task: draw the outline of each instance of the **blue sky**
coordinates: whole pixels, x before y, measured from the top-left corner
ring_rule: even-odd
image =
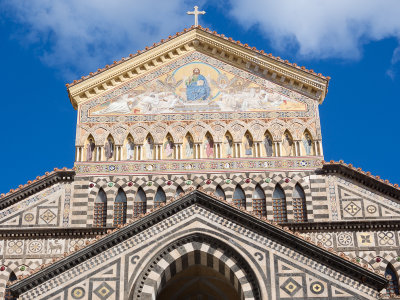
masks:
[[[200,24],[225,35],[316,71],[332,78],[327,97],[320,108],[325,160],[343,160],[392,182],[400,182],[397,171],[400,167],[398,157],[400,145],[398,136],[400,104],[398,91],[400,86],[400,17],[400,1],[344,0],[327,1],[305,0],[290,1],[246,0],[214,1],[155,0],[141,1],[71,0],[67,1],[35,0],[18,1],[0,0],[0,50],[3,71],[0,80],[2,111],[0,121],[3,142],[0,151],[3,166],[0,194],[57,167],[73,167],[76,114],[68,99],[65,84],[102,67],[193,24],[193,17],[185,14],[196,4],[208,12],[200,18]]]

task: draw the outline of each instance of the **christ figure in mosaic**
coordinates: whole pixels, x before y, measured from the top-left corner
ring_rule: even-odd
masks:
[[[164,149],[165,153],[168,158],[171,158],[173,154],[174,146],[173,142],[172,142],[170,137],[167,137],[167,141],[164,144]]]
[[[206,100],[209,98],[210,92],[210,88],[206,78],[201,74],[200,73],[200,69],[197,68],[193,69],[193,74],[185,81],[186,87],[186,92],[187,100],[189,101],[202,100]]]
[[[193,151],[194,143],[191,137],[189,135],[187,138],[187,142],[185,147],[186,157],[188,158],[192,158],[193,156]]]
[[[225,147],[226,155],[227,153],[227,158],[231,158],[232,157],[233,143],[233,139],[231,139],[229,135],[226,135],[225,137],[226,139],[224,143]]]
[[[153,159],[153,152],[154,146],[153,141],[151,137],[148,137],[146,140],[146,142],[144,146],[146,155],[147,160],[148,159]]]
[[[309,134],[308,133],[304,133],[306,134],[304,135],[302,140],[306,153],[306,155],[311,155],[312,144],[312,140]]]
[[[245,139],[245,144],[244,142],[245,150],[245,154],[248,156],[252,155],[252,153],[253,141],[249,134],[246,134]]]
[[[128,137],[127,143],[126,146],[127,156],[127,160],[129,160],[133,159],[134,155],[134,143],[131,137]]]
[[[207,136],[206,138],[205,145],[205,150],[207,158],[210,158],[214,156],[214,144],[213,140],[211,136]]]
[[[288,133],[285,133],[283,141],[283,148],[284,146],[286,156],[290,156],[292,155],[292,151],[293,141],[289,135]]]
[[[111,159],[113,157],[114,151],[114,143],[112,139],[110,138],[109,137],[105,144],[105,153],[107,160]]]
[[[271,139],[268,135],[266,135],[264,141],[264,145],[267,157],[271,157],[273,154],[273,143]]]
[[[95,148],[95,144],[92,138],[90,138],[88,143],[86,147],[87,147],[86,152],[87,150],[86,160],[88,161],[92,161],[93,157],[94,150]]]

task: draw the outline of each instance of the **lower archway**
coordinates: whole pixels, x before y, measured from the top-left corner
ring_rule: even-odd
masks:
[[[228,280],[220,273],[211,268],[200,265],[194,265],[178,273],[169,280],[158,294],[156,300],[214,300],[221,299],[240,300],[241,298],[236,290]]]
[[[203,299],[227,299],[256,300],[261,298],[259,285],[254,272],[244,258],[235,250],[230,246],[223,242],[215,238],[202,234],[196,233],[180,239],[170,244],[153,257],[138,277],[133,285],[129,299],[192,299],[185,297],[171,297],[170,294],[179,292],[172,286],[177,286],[182,287],[179,277],[185,281],[186,287],[180,290],[179,293],[183,295],[211,296],[216,298],[211,298],[203,297]],[[217,293],[218,287],[224,288],[223,293],[233,296],[231,297],[222,297]],[[191,280],[186,280],[185,274],[192,276]],[[201,291],[198,286],[206,288],[207,292]],[[199,276],[195,278],[196,272]]]

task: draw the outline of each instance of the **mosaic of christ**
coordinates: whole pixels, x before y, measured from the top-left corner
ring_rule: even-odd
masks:
[[[227,72],[223,72],[208,64],[201,62],[191,62],[146,84],[129,91],[124,94],[95,107],[90,110],[91,115],[139,114],[178,113],[178,112],[211,111],[231,112],[277,110],[298,111],[307,109],[305,104],[275,92]]]

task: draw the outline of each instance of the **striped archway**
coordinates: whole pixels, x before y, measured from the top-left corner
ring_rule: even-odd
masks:
[[[241,299],[261,299],[260,290],[256,277],[249,265],[233,248],[221,241],[215,238],[201,234],[193,234],[180,239],[170,244],[157,254],[144,269],[134,284],[129,299],[155,299],[159,293],[168,282],[172,278],[179,272],[195,265],[199,265],[216,270],[225,277],[236,290]]]

